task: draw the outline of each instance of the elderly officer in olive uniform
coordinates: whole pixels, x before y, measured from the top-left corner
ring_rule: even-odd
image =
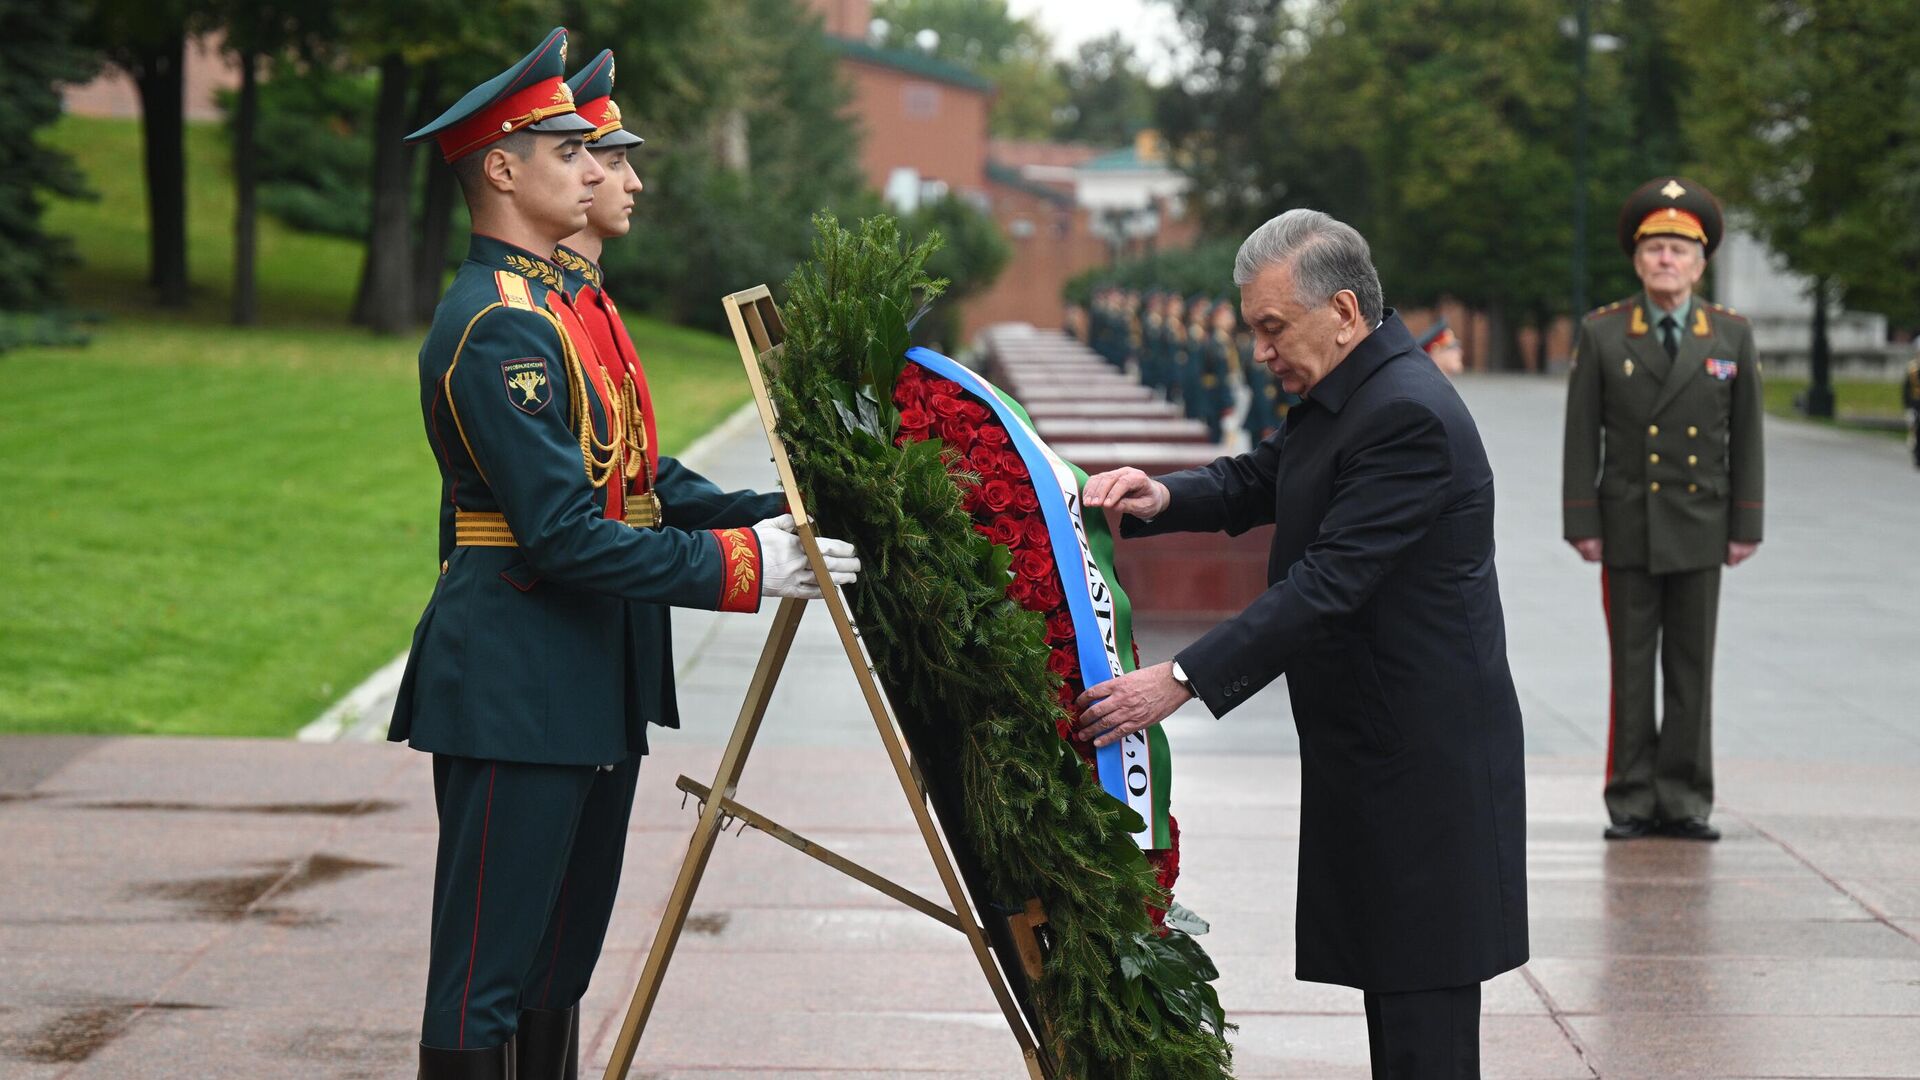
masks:
[[[638,490],[648,417],[597,352],[551,258],[557,242],[583,228],[606,172],[582,144],[597,126],[579,117],[563,75],[567,35],[557,30],[517,65],[474,90],[408,141],[434,140],[460,181],[474,223],[469,253],[440,304],[420,355],[422,419],[441,475],[439,577],[414,636],[389,736],[432,754],[439,833],[419,1073],[422,1080],[500,1080],[515,1075],[515,1035],[527,1040],[525,1080],[561,1080],[571,1039],[572,1013],[600,943],[569,938],[570,895],[591,906],[609,906],[647,723],[677,724],[671,684],[660,677],[666,646],[635,613],[645,604],[752,612],[763,595],[818,596],[800,543],[776,521],[752,522],[779,510],[780,498],[736,492],[707,528],[686,527],[634,512],[653,492]],[[851,580],[859,565],[837,541],[829,567],[836,581]]]
[[[1656,834],[1715,841],[1710,735],[1712,667],[1722,566],[1735,567],[1753,554],[1763,534],[1762,392],[1752,333],[1745,319],[1692,293],[1722,236],[1722,211],[1710,192],[1685,178],[1661,176],[1634,192],[1620,214],[1619,237],[1645,290],[1587,315],[1579,329],[1567,403],[1563,489],[1564,536],[1587,561],[1602,563],[1603,598],[1610,640],[1612,696],[1605,801],[1611,819],[1607,839],[1632,839]],[[1662,672],[1664,710],[1655,727],[1655,653]]]

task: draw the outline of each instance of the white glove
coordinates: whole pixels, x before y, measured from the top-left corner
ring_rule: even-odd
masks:
[[[807,555],[795,531],[795,520],[788,514],[758,523],[754,528],[760,543],[762,568],[762,595],[780,597],[814,599],[821,598],[822,592]],[[838,586],[855,582],[861,567],[851,543],[817,536],[832,582]]]

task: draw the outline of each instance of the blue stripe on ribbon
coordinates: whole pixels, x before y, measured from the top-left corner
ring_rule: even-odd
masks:
[[[1114,677],[1104,645],[1104,637],[1094,612],[1079,538],[1071,522],[1066,495],[1061,490],[1051,463],[1035,437],[981,376],[951,359],[920,346],[908,350],[907,357],[935,374],[958,383],[984,402],[1006,429],[1035,486],[1074,628],[1083,684],[1090,688]],[[1126,805],[1128,800],[1121,746],[1118,742],[1096,750],[1097,774],[1103,790]]]

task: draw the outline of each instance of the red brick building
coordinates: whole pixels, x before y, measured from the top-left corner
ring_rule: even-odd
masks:
[[[1102,230],[1112,231],[1111,211],[1119,204],[1154,220],[1153,244],[1190,244],[1194,228],[1182,218],[1179,201],[1161,193],[1184,184],[1159,158],[1152,138],[1123,149],[992,139],[987,126],[994,96],[993,84],[958,67],[915,51],[878,48],[869,42],[870,0],[807,0],[823,19],[824,29],[842,56],[841,71],[853,95],[848,112],[862,132],[861,166],[870,186],[899,208],[949,191],[980,206],[998,223],[1014,254],[1008,266],[988,290],[968,301],[963,324],[969,338],[984,326],[1009,320],[1060,327],[1064,316],[1062,290],[1070,278],[1109,259],[1112,245]],[[1136,249],[1143,243],[1137,238],[1124,246]]]

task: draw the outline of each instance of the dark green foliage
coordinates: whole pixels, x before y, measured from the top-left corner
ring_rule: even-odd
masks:
[[[1517,330],[1568,313],[1573,289],[1575,141],[1580,43],[1563,27],[1573,8],[1561,0],[1341,0],[1286,5],[1257,0],[1173,0],[1196,57],[1178,92],[1160,96],[1159,121],[1196,186],[1193,200],[1213,234],[1237,239],[1281,210],[1304,206],[1324,210],[1354,225],[1368,238],[1390,303],[1404,308],[1450,297],[1490,313],[1495,366],[1517,362]],[[1585,293],[1597,302],[1623,295],[1634,281],[1613,240],[1615,211],[1642,180],[1684,167],[1676,97],[1700,57],[1724,50],[1720,31],[1695,33],[1688,48],[1672,48],[1659,35],[1688,6],[1675,0],[1630,0],[1619,4],[1592,3],[1594,34],[1623,47],[1589,53],[1589,148]]]
[[[1081,44],[1072,60],[1058,62],[1055,69],[1068,94],[1066,104],[1056,111],[1055,138],[1071,142],[1115,146],[1130,144],[1137,133],[1152,124],[1155,92],[1134,44],[1118,30]]]
[[[1897,323],[1920,324],[1920,117],[1920,82],[1913,60],[1920,52],[1920,22],[1906,0],[1816,0],[1758,3],[1717,0],[1684,6],[1672,30],[1685,45],[1711,38],[1715,46],[1698,51],[1682,114],[1684,130],[1698,142],[1700,160],[1694,175],[1743,212],[1741,222],[1758,232],[1795,272],[1828,282],[1836,303],[1889,315]]]
[[[1066,299],[1083,305],[1087,303],[1092,289],[1100,284],[1113,284],[1139,289],[1170,289],[1184,296],[1200,294],[1237,300],[1237,291],[1232,282],[1232,266],[1240,241],[1223,239],[1199,244],[1191,248],[1156,252],[1142,258],[1126,260],[1112,267],[1099,267],[1082,273],[1069,281],[1065,289]]]
[[[1056,731],[1058,678],[1048,671],[1043,619],[1007,599],[1009,554],[975,530],[935,440],[893,447],[892,388],[909,316],[939,296],[946,283],[925,274],[937,237],[907,247],[890,218],[867,219],[854,234],[822,215],[813,255],[787,282],[785,353],[772,384],[782,435],[823,532],[853,541],[867,566],[861,584],[850,590],[856,619],[949,830],[965,873],[987,905],[1013,909],[1038,896],[1050,917],[1044,977],[1030,988],[1047,1040],[1076,1080],[1197,1080],[1228,1075],[1230,1058],[1208,959],[1185,930],[1155,937],[1145,906],[1164,901],[1150,864],[1129,837],[1142,825],[1135,812],[1108,796]]]
[[[23,4],[0,5],[0,114],[0,309],[33,310],[57,300],[61,271],[71,252],[66,242],[48,236],[42,231],[43,196],[50,192],[73,198],[85,195],[85,188],[70,157],[36,138],[36,132],[59,117],[62,103],[56,82],[83,78],[89,69],[82,54],[70,44],[77,19],[70,7]]]
[[[77,327],[69,314],[58,312],[22,312],[0,311],[0,355],[12,349],[34,346],[77,346],[87,344],[90,339],[89,335]]]
[[[988,288],[1011,259],[1011,248],[990,216],[962,199],[951,195],[920,207],[902,226],[911,236],[922,237],[938,234],[944,241],[928,259],[927,272],[951,282],[941,301],[915,327],[914,340],[953,351],[960,342],[961,323],[959,315],[962,301]]]
[[[714,89],[726,99],[706,102],[696,115],[673,115],[664,123],[627,99],[628,71],[639,84],[640,71],[621,54],[617,91],[628,125],[648,140],[633,162],[647,188],[637,202],[630,236],[607,244],[603,262],[626,307],[657,311],[685,324],[723,330],[719,298],[750,283],[781,281],[808,252],[808,219],[818,210],[855,211],[865,198],[858,168],[857,133],[842,113],[847,95],[838,77],[836,56],[820,34],[818,20],[787,0],[738,0],[737,25],[756,27],[756,34],[725,38],[722,47],[736,52],[720,59],[743,73],[737,86]],[[730,161],[715,151],[729,122],[744,129],[745,161]]]
[[[373,75],[281,59],[262,74],[256,156],[262,210],[302,230],[359,238],[366,234],[370,217],[370,192],[366,181],[371,164],[370,134],[376,87]],[[220,96],[231,128],[233,113],[231,92]]]

